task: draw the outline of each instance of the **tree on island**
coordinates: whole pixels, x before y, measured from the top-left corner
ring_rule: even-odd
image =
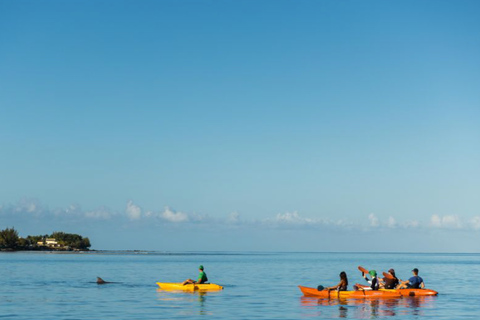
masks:
[[[11,228],[7,228],[3,230],[0,231],[0,248],[4,249],[8,249],[15,250],[19,245],[19,238],[18,233],[13,227]]]
[[[88,238],[77,234],[73,234],[62,232],[54,232],[50,235],[44,235],[32,236],[30,235],[25,238],[18,237],[18,232],[12,227],[0,231],[0,249],[5,250],[43,250],[46,248],[50,250],[89,250],[91,244]],[[55,242],[61,246],[53,248],[47,245],[47,239],[55,239]]]
[[[90,242],[88,238],[84,238],[81,236],[77,234],[72,234],[61,232],[55,232],[50,235],[50,238],[54,238],[58,243],[64,246],[66,246],[77,249],[87,249],[91,246]]]

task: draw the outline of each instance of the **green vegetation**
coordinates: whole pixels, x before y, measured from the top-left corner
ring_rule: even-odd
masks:
[[[5,229],[0,231],[0,247],[3,248],[14,250],[18,247],[19,243],[19,239],[18,232],[13,228],[7,228]]]
[[[87,249],[91,246],[90,242],[88,238],[82,238],[82,236],[76,234],[72,234],[61,232],[54,232],[48,237],[50,238],[54,238],[61,245],[83,250]]]
[[[0,231],[0,250],[59,250],[88,250],[91,246],[90,241],[86,236],[85,238],[77,234],[73,234],[62,232],[54,232],[50,235],[44,235],[32,236],[30,235],[24,238],[18,236],[18,232],[12,227]]]

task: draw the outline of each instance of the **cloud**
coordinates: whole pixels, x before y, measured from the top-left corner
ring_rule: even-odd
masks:
[[[88,218],[94,219],[98,219],[105,220],[110,219],[112,216],[112,212],[111,214],[110,210],[105,207],[101,207],[95,210],[85,212],[84,216]]]
[[[52,213],[56,216],[63,217],[82,216],[83,214],[83,212],[80,206],[75,204],[71,204],[65,208],[58,208],[53,210]]]
[[[160,217],[169,222],[178,223],[185,222],[189,221],[189,218],[187,214],[181,212],[177,212],[173,210],[168,207],[166,207],[164,211],[160,214]]]
[[[480,216],[476,216],[472,218],[470,222],[470,226],[475,230],[480,230]]]
[[[440,216],[435,214],[431,216],[430,222],[430,226],[434,228],[458,229],[462,229],[462,223],[457,215],[450,215]]]
[[[36,219],[50,219],[49,221],[80,223],[84,220],[105,220],[114,219],[120,223],[127,220],[134,221],[145,221],[146,225],[150,223],[161,224],[190,224],[241,227],[296,229],[345,230],[360,230],[365,233],[372,230],[391,229],[418,229],[425,230],[430,229],[461,230],[473,232],[480,229],[480,216],[462,219],[456,215],[442,215],[434,214],[425,220],[416,220],[402,221],[395,217],[382,218],[373,213],[368,214],[363,220],[341,219],[335,220],[319,216],[307,217],[295,211],[280,213],[270,217],[260,219],[250,218],[244,218],[237,212],[232,212],[223,217],[211,218],[206,214],[189,213],[175,210],[167,206],[162,210],[144,210],[131,200],[127,201],[124,211],[117,212],[102,206],[92,210],[83,210],[79,204],[71,204],[65,207],[51,210],[35,199],[24,198],[14,204],[1,204],[0,213],[5,218],[23,220],[26,216]]]
[[[232,224],[236,224],[240,222],[240,214],[237,212],[232,212],[229,216],[227,220],[227,222]]]
[[[292,212],[294,213],[286,212],[288,213],[281,214],[277,214],[275,221],[279,223],[290,224],[314,224],[318,222],[313,219],[301,217],[297,212]]]
[[[410,220],[412,221],[408,221],[404,223],[403,222],[403,226],[406,228],[418,228],[420,225],[419,221],[415,220]]]
[[[125,212],[126,212],[128,218],[132,220],[136,220],[140,219],[141,215],[141,211],[142,211],[140,207],[134,204],[132,200],[129,200],[127,204]]]
[[[395,228],[397,227],[397,223],[395,219],[396,218],[394,218],[390,216],[387,221],[386,224],[387,227],[390,228]]]
[[[26,214],[39,215],[46,211],[47,209],[42,206],[39,200],[31,198],[24,198],[16,202],[18,203],[10,207],[10,208],[4,211],[9,211],[15,213]]]
[[[370,224],[371,227],[378,227],[380,225],[379,220],[376,216],[375,214],[371,213],[368,217]]]

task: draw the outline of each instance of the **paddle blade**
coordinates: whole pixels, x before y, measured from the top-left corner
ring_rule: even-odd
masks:
[[[394,279],[394,277],[389,273],[383,272],[384,277],[388,279]]]
[[[367,274],[369,273],[369,271],[361,266],[358,266],[358,270],[359,270],[364,273]]]

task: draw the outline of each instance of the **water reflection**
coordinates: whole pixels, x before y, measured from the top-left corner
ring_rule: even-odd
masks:
[[[301,297],[300,301],[303,308],[313,312],[317,315],[322,315],[323,317],[342,318],[369,319],[387,317],[393,317],[397,315],[408,316],[425,316],[426,310],[435,308],[436,297],[431,296],[429,297],[404,297],[396,299],[321,299],[309,297]]]
[[[168,291],[157,289],[158,299],[160,308],[178,308],[182,309],[181,314],[186,315],[209,315],[213,314],[207,309],[207,292],[195,291],[190,292],[186,291]]]

